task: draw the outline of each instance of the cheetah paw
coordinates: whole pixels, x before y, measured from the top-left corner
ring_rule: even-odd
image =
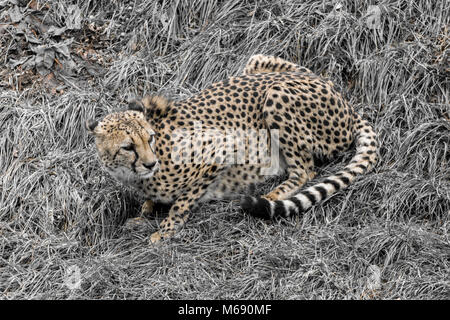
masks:
[[[158,231],[154,233],[153,233],[150,238],[150,242],[151,244],[155,244],[159,242],[164,239],[166,239],[172,237],[175,233],[174,231],[170,231],[164,232]]]
[[[146,200],[143,204],[141,208],[141,216],[146,217],[152,215],[154,208],[154,202],[151,200]]]
[[[155,244],[159,242],[160,242],[161,238],[162,240],[161,233],[159,231],[154,233],[153,233],[150,238],[150,242],[151,244]]]

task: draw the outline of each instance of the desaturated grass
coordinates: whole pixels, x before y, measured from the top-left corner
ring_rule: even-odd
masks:
[[[445,1],[380,1],[380,30],[369,29],[366,24],[368,3],[361,1],[330,2],[326,1],[150,1],[75,1],[83,14],[83,23],[103,24],[102,35],[108,45],[96,49],[108,60],[102,73],[91,78],[82,73],[67,80],[69,87],[57,94],[40,89],[39,82],[19,91],[2,86],[0,100],[0,297],[4,299],[144,299],[446,299],[450,298],[450,122],[449,93],[449,9]],[[381,158],[374,171],[357,180],[353,185],[296,218],[271,222],[257,220],[243,215],[235,204],[225,201],[203,204],[182,231],[169,241],[153,246],[148,244],[149,235],[156,229],[167,208],[162,208],[143,225],[132,230],[123,227],[126,219],[138,214],[142,199],[131,190],[123,187],[100,169],[91,137],[84,130],[84,121],[123,108],[127,100],[134,96],[157,92],[181,99],[197,92],[210,83],[240,72],[249,56],[255,53],[272,54],[297,62],[333,80],[358,111],[374,125],[379,136]],[[340,158],[317,168],[320,176],[334,171],[352,156],[350,151]],[[52,1],[49,11],[60,24],[63,1]],[[0,49],[2,61],[7,61],[12,42],[4,40]],[[80,286],[70,290],[74,275],[73,268],[79,271]],[[272,188],[280,180],[272,179],[260,191]],[[75,48],[80,34],[73,33]]]

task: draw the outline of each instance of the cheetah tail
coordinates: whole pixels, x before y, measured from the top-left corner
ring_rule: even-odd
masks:
[[[306,210],[340,190],[347,188],[355,179],[357,175],[360,175],[372,169],[377,160],[377,146],[376,135],[373,129],[367,121],[363,119],[355,112],[353,118],[354,122],[356,139],[356,153],[348,165],[336,174],[327,177],[321,182],[305,189],[289,199],[283,200],[270,201],[261,197],[257,198],[248,196],[244,197],[241,202],[241,208],[246,212],[254,216],[266,219],[270,219],[276,216],[288,217],[302,212]]]

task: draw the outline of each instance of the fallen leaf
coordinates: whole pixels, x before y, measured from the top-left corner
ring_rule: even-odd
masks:
[[[54,36],[59,36],[64,33],[67,29],[68,28],[64,27],[58,28],[60,27],[51,26],[48,30],[48,34]]]
[[[44,75],[48,74],[49,70],[53,65],[55,57],[55,51],[51,48],[46,47],[48,46],[42,45],[31,49],[35,52],[36,52],[36,57],[35,61],[36,63],[36,67],[40,75]]]
[[[13,23],[17,23],[21,21],[24,16],[20,11],[19,7],[16,4],[14,7],[10,8],[8,12],[11,20]]]
[[[28,56],[25,56],[27,57],[23,57],[16,60],[17,59],[10,58],[7,64],[8,67],[12,69],[18,66],[23,64],[32,57]]]

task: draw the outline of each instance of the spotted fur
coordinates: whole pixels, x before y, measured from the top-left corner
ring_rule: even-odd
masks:
[[[178,228],[184,224],[199,201],[222,198],[235,198],[239,196],[255,183],[264,181],[268,174],[280,174],[287,170],[288,178],[268,194],[257,197],[243,197],[241,207],[245,212],[262,218],[285,217],[300,213],[352,183],[357,176],[371,170],[377,159],[377,147],[376,136],[371,126],[356,113],[342,96],[336,91],[331,82],[314,74],[308,69],[276,57],[257,55],[250,58],[241,76],[236,76],[213,84],[198,94],[181,101],[173,101],[157,96],[150,96],[130,103],[130,110],[109,115],[100,122],[88,121],[87,127],[95,136],[101,163],[118,179],[140,190],[147,199],[173,203],[168,216],[161,224],[160,230],[152,235],[151,241],[156,242],[163,238],[172,236]],[[353,141],[356,145],[356,154],[344,169],[301,191],[302,186],[315,176],[313,155],[333,156],[349,148]],[[121,148],[132,140],[135,152],[119,158],[115,154],[122,154]],[[143,174],[145,165],[149,161],[158,163],[157,170]],[[279,150],[279,157],[273,157],[263,151]],[[233,142],[226,138],[231,130],[236,138]],[[147,143],[154,132],[154,147]],[[265,143],[262,151],[256,147],[261,141]],[[219,133],[208,139],[204,137],[211,132]],[[190,161],[182,161],[187,155]],[[255,132],[266,133],[259,136]]]

